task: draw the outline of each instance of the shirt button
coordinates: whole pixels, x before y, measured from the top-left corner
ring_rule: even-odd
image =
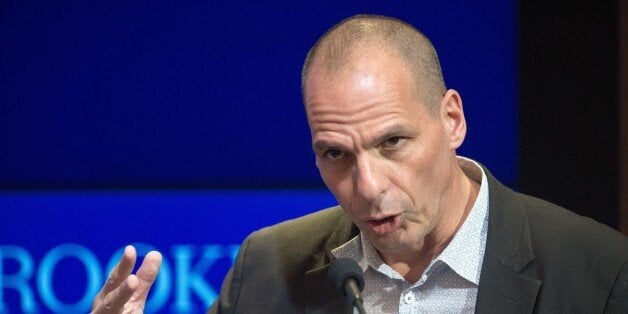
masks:
[[[404,296],[404,302],[407,304],[414,304],[416,301],[416,299],[413,293],[411,291]]]

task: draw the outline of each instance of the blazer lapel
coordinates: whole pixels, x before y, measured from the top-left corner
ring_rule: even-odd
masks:
[[[476,307],[476,313],[532,313],[536,302],[537,294],[542,282],[533,278],[518,274],[506,266],[491,258],[485,258],[481,276]]]
[[[304,274],[300,289],[300,293],[302,294],[302,300],[306,306],[306,313],[351,313],[351,309],[348,303],[328,282],[326,276],[329,263],[323,267],[318,269],[309,271]]]
[[[489,185],[489,221],[486,250],[483,262],[476,305],[476,313],[533,313],[538,291],[543,283],[539,280],[524,274],[526,267],[534,260],[534,256],[530,240],[529,229],[523,206],[512,191],[499,183],[485,168]]]
[[[345,299],[329,282],[327,278],[327,271],[331,262],[335,258],[331,253],[332,250],[348,241],[359,233],[358,229],[350,220],[346,215],[343,215],[338,224],[339,225],[326,242],[323,256],[318,257],[314,267],[303,274],[299,287],[298,296],[299,303],[304,305],[307,313],[352,313],[352,307]]]

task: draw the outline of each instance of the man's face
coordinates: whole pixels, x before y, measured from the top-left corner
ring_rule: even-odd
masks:
[[[447,190],[453,182],[453,167],[457,166],[454,152],[447,140],[446,120],[441,118],[441,113],[431,114],[425,105],[420,102],[411,86],[414,81],[402,62],[395,57],[380,54],[368,60],[353,62],[346,69],[332,75],[327,74],[314,64],[310,70],[306,83],[305,96],[306,110],[311,131],[317,166],[325,183],[335,196],[347,214],[380,252],[399,252],[420,247],[425,237],[438,227],[443,210],[447,202]]]

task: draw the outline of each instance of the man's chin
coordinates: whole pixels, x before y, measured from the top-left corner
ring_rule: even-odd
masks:
[[[389,252],[391,253],[398,252],[398,253],[414,251],[421,245],[421,240],[415,238],[408,235],[406,231],[402,227],[392,232],[383,234],[367,233],[367,238],[371,244],[380,254]]]
[[[401,250],[408,246],[403,243],[400,238],[399,232],[390,232],[392,233],[379,234],[373,233],[367,234],[367,237],[373,246],[380,252],[392,252]]]

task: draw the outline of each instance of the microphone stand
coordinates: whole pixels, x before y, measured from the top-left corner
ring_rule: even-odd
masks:
[[[360,291],[357,279],[350,277],[345,282],[345,291],[347,296],[353,300],[352,304],[354,308],[357,308],[359,314],[366,314],[363,304],[363,302]]]
[[[353,303],[353,305],[356,309],[357,308],[359,314],[366,314],[363,304],[362,299],[355,299]]]

